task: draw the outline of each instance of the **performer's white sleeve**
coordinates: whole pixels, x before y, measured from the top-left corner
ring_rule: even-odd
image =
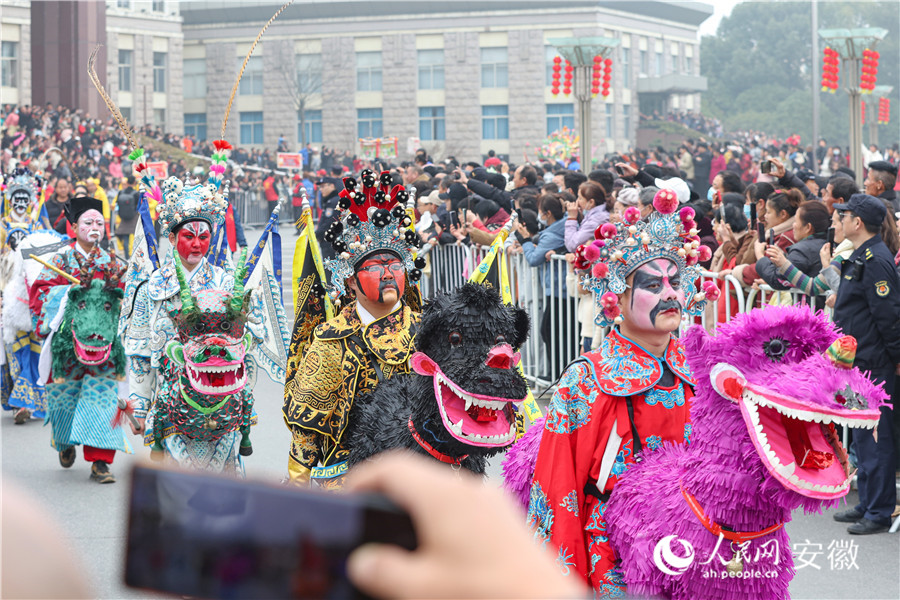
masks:
[[[153,387],[154,372],[150,364],[150,359],[145,357],[135,355],[130,357],[128,361],[129,369],[128,379],[129,389],[129,399],[133,402],[134,408],[134,414],[136,418],[146,418],[150,406],[153,393]]]

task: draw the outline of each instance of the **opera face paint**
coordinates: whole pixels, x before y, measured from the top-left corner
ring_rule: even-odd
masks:
[[[20,218],[25,215],[26,212],[31,201],[30,197],[27,193],[19,192],[15,192],[11,200],[11,206],[13,210]]]
[[[392,305],[398,301],[403,294],[405,287],[404,266],[398,257],[390,253],[380,253],[365,259],[357,270],[356,279],[357,287],[369,302],[388,303]]]
[[[633,328],[643,331],[662,331],[669,332],[677,330],[680,324],[685,301],[684,291],[681,287],[680,274],[677,265],[668,259],[657,259],[638,268],[633,275],[631,295],[626,317],[630,319]]]
[[[101,213],[96,210],[92,209],[86,211],[79,216],[76,225],[76,239],[84,245],[89,246],[98,243],[103,239],[105,220]]]
[[[178,231],[176,235],[176,249],[183,262],[188,268],[192,268],[199,264],[209,249],[211,237],[210,226],[204,221],[190,221],[182,226]]]

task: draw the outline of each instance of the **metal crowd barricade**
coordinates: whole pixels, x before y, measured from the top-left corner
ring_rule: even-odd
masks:
[[[242,225],[251,227],[265,225],[269,219],[269,212],[267,204],[262,194],[259,190],[238,190],[229,196],[230,201],[239,215]]]

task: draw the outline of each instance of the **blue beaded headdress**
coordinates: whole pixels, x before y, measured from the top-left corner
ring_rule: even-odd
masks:
[[[418,246],[419,237],[411,227],[412,220],[406,209],[412,207],[413,200],[408,192],[400,185],[391,186],[391,174],[387,171],[382,172],[377,180],[374,171],[365,168],[360,174],[361,186],[354,177],[345,177],[343,181],[344,189],[339,193],[338,216],[323,236],[326,242],[331,243],[336,253],[336,258],[324,261],[332,274],[332,298],[336,299],[346,294],[345,280],[355,274],[355,268],[367,257],[380,252],[391,252],[400,258],[411,280],[416,281],[422,275],[420,270],[424,263],[424,259],[414,259],[414,251]]]
[[[203,220],[209,224],[211,230],[223,219],[227,206],[227,186],[218,187],[213,181],[209,180],[204,184],[198,184],[186,186],[179,178],[173,176],[164,180],[162,186],[163,203],[158,209],[161,234],[164,238],[180,225],[190,220]]]
[[[587,272],[582,279],[583,286],[592,291],[600,309],[595,320],[598,325],[607,326],[623,322],[618,305],[619,295],[627,290],[626,277],[645,263],[662,258],[670,260],[677,265],[687,300],[686,312],[693,315],[701,314],[708,300],[715,300],[718,296],[718,289],[713,282],[706,282],[700,292],[694,287],[701,270],[699,262],[711,258],[709,247],[701,246],[693,209],[686,207],[677,213],[678,201],[674,191],[665,189],[657,192],[653,202],[655,210],[646,221],[641,219],[639,208],[627,207],[621,223],[604,223],[595,232],[595,240],[576,249],[575,268]]]

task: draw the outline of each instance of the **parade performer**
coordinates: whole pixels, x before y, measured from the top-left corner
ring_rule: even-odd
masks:
[[[76,233],[76,241],[52,257],[35,282],[30,291],[30,306],[37,319],[37,334],[45,339],[40,356],[40,383],[47,381],[47,420],[52,426],[52,445],[59,453],[60,464],[65,468],[71,467],[76,459],[75,445],[83,445],[85,460],[92,463],[91,479],[100,483],[114,483],[115,477],[108,471],[117,450],[132,452],[121,429],[111,424],[116,414],[120,383],[124,383],[125,359],[115,331],[122,295],[120,278],[124,269],[115,257],[100,248],[104,233],[104,220],[101,213],[102,204],[94,198],[78,196],[65,205],[66,217]]]
[[[222,365],[243,364],[246,350],[244,327],[248,310],[243,304],[243,280],[237,294],[235,275],[207,260],[213,225],[222,221],[227,202],[212,178],[205,183],[186,186],[175,176],[162,182],[159,221],[162,236],[166,236],[175,250],[145,281],[130,278],[126,291],[128,312],[121,329],[125,351],[130,359],[129,370],[130,398],[139,427],[133,427],[135,433],[143,432],[145,444],[165,453],[181,465],[201,469],[243,474],[243,465],[240,456],[241,432],[236,428],[212,428],[208,430],[173,422],[172,408],[180,406],[188,412],[198,392],[217,397],[211,406],[217,406],[221,396],[250,394],[243,389],[248,378],[244,368],[240,368],[242,377],[231,380],[224,373],[214,381],[204,372],[203,380],[184,367],[185,350],[176,355],[166,346],[176,339],[190,350],[189,340],[211,334],[205,324],[216,320],[222,339],[193,339],[199,346],[186,355],[195,363],[207,363],[214,345],[217,354],[224,350]],[[233,292],[241,297],[241,307],[228,314],[224,297]],[[231,403],[215,409],[223,411],[216,420],[235,424],[223,414],[232,410]],[[181,364],[173,364],[177,356],[182,356]],[[215,418],[207,405],[202,409]],[[182,403],[182,391],[190,397]],[[204,430],[220,435],[204,435]],[[253,338],[257,341],[263,336],[258,333]],[[133,262],[139,269],[137,256]]]
[[[713,287],[695,288],[700,261],[710,258],[708,248],[700,246],[691,208],[684,208],[677,214],[677,198],[671,190],[660,190],[654,200],[655,212],[644,222],[636,208],[626,209],[622,223],[601,225],[593,242],[577,249],[575,267],[588,272],[582,283],[594,292],[600,307],[597,324],[613,327],[597,351],[587,353],[566,369],[550,404],[531,481],[527,468],[517,475],[505,467],[508,487],[527,488],[530,481],[528,521],[541,541],[554,544],[562,572],[587,579],[599,597],[620,597],[624,583],[615,567],[616,555],[608,543],[604,513],[610,490],[641,453],[655,450],[665,443],[681,444],[691,436],[688,413],[694,382],[681,344],[673,334],[681,324],[683,313],[700,314]],[[514,448],[534,446],[536,424]]]
[[[4,178],[3,218],[0,222],[0,292],[2,296],[3,324],[3,352],[2,401],[5,408],[15,410],[15,424],[24,424],[32,415],[43,419],[45,407],[43,386],[37,386],[40,342],[33,330],[33,326],[28,304],[28,295],[21,253],[17,251],[18,243],[33,232],[41,228],[40,222],[32,218],[31,212],[41,191],[41,179],[31,174],[28,169],[21,168]]]
[[[288,467],[290,482],[307,486],[312,478],[322,487],[333,489],[342,484],[349,454],[348,443],[344,435],[355,398],[398,373],[407,373],[419,316],[403,298],[410,285],[406,278],[415,281],[420,275],[421,259],[414,259],[412,250],[417,247],[417,235],[408,228],[411,222],[404,205],[410,196],[400,185],[392,186],[390,172],[383,172],[379,178],[368,168],[360,174],[361,188],[353,177],[345,177],[338,207],[339,216],[325,234],[325,240],[332,244],[337,256],[326,263],[332,273],[333,299],[343,301],[343,309],[332,319],[315,328],[312,341],[301,358],[296,353],[308,342],[301,333],[307,322],[302,310],[297,314],[285,391],[284,418],[293,435]]]

